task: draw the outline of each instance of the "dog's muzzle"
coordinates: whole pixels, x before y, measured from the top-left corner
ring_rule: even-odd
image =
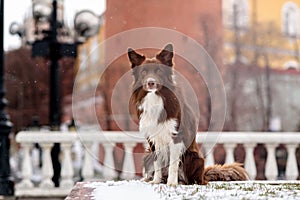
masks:
[[[147,91],[156,91],[158,89],[158,85],[156,80],[153,78],[147,78],[147,79],[144,85],[144,89]]]

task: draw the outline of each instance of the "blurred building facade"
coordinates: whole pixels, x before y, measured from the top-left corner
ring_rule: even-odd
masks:
[[[299,61],[300,1],[296,0],[292,1],[282,0],[277,1],[241,0],[223,0],[222,4],[223,14],[224,38],[224,54],[223,61],[227,72],[225,80],[228,99],[227,116],[225,126],[226,130],[287,131],[296,131],[300,120],[299,110],[300,104],[296,101],[300,97],[297,91],[297,86],[300,82],[299,71]],[[280,127],[273,130],[272,125],[273,121],[279,119]]]
[[[238,59],[243,63],[247,65],[255,65],[264,66],[268,64],[272,68],[283,69],[287,69],[291,68],[300,70],[299,59],[300,31],[300,0],[295,0],[291,1],[283,0],[274,1],[270,0],[261,1],[257,0],[222,0],[223,14],[224,38],[224,50],[225,54],[224,59],[224,63],[229,64],[234,62]]]

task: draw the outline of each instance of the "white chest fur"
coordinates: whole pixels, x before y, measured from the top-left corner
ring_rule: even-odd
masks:
[[[155,160],[153,164],[154,168],[154,175],[152,183],[160,183],[162,178],[162,167],[167,167],[163,164],[169,164],[167,184],[173,186],[178,184],[178,168],[181,156],[186,148],[182,142],[175,144],[172,138],[172,133],[177,133],[176,129],[177,125],[176,119],[169,119],[163,122],[158,123],[158,119],[163,111],[164,107],[163,101],[161,97],[153,92],[149,92],[144,98],[139,108],[143,112],[140,116],[140,122],[139,126],[140,132],[144,134],[155,146],[155,153],[157,156],[157,160]],[[170,161],[167,163],[166,161]]]
[[[166,145],[170,144],[171,141],[172,143],[172,133],[176,133],[176,129],[177,123],[176,119],[169,119],[164,122],[162,122],[158,123],[158,120],[162,111],[163,111],[164,107],[162,98],[154,92],[149,92],[144,98],[140,106],[139,105],[139,109],[143,111],[140,117],[140,121],[139,126],[140,132],[147,138],[155,144],[155,148],[159,151],[165,149]]]

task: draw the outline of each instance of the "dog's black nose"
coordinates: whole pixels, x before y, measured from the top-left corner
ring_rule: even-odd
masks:
[[[153,78],[148,78],[145,83],[144,85],[145,89],[149,91],[156,90],[157,89],[157,85],[158,85],[156,80]]]
[[[154,87],[155,85],[155,81],[148,81],[147,83],[150,88]]]

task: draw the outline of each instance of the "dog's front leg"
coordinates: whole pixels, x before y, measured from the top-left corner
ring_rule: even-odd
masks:
[[[170,161],[168,175],[167,185],[170,186],[174,186],[178,185],[178,174],[180,158],[184,150],[184,145],[183,143],[179,143],[175,144],[172,142],[170,144]]]
[[[161,165],[162,160],[158,158],[156,158],[156,160],[154,162],[154,177],[152,181],[149,182],[155,184],[161,183],[162,175],[162,163]]]

